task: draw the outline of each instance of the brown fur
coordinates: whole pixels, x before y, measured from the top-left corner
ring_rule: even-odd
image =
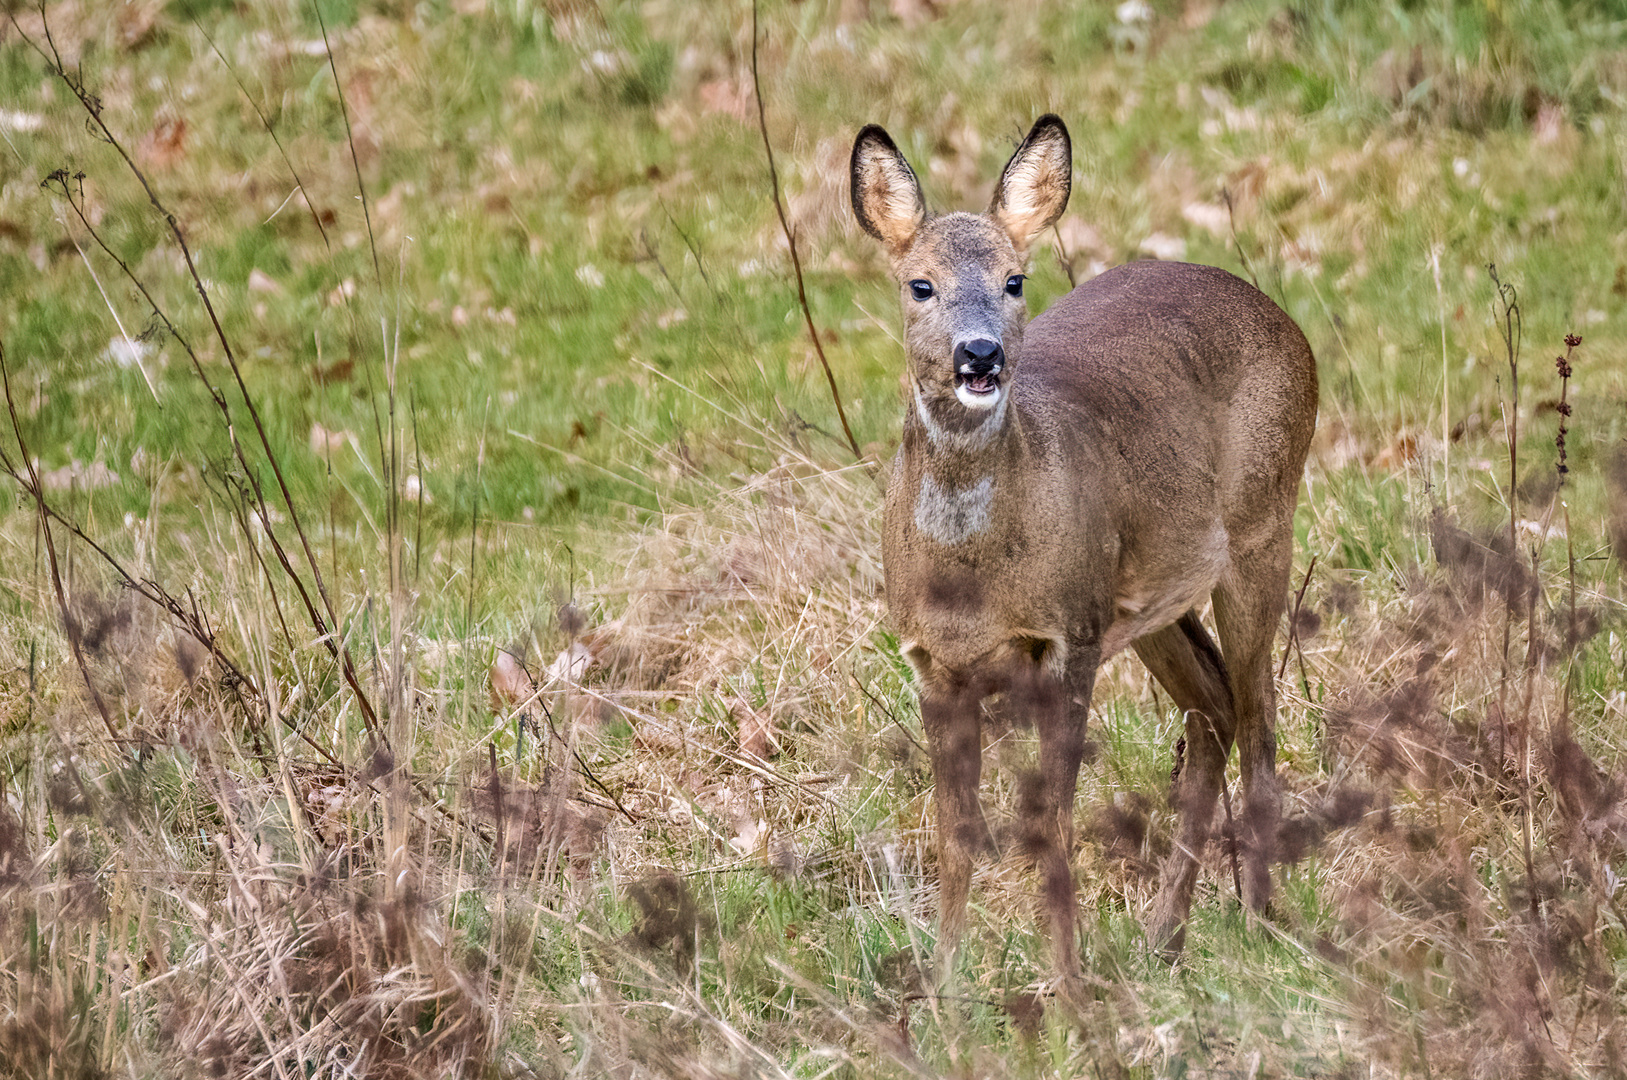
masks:
[[[1269,860],[1278,820],[1271,645],[1286,602],[1294,508],[1317,407],[1317,370],[1305,337],[1289,317],[1259,291],[1220,269],[1149,261],[1116,268],[1073,290],[1025,329],[1026,305],[1005,291],[1028,245],[1066,206],[1071,151],[1061,121],[1045,116],[1007,165],[988,215],[927,216],[912,173],[883,131],[867,127],[854,146],[854,200],[860,224],[889,247],[904,306],[911,403],[887,495],[883,554],[889,610],[915,671],[936,775],[943,940],[952,949],[963,924],[972,855],[986,841],[977,794],[981,761],[980,702],[996,692],[1035,722],[1041,743],[1042,795],[1032,810],[1049,834],[1038,855],[1058,967],[1077,973],[1074,888],[1071,874],[1072,808],[1093,681],[1101,661],[1132,646],[1186,714],[1186,758],[1175,795],[1182,819],[1147,931],[1166,956],[1177,953],[1231,745],[1238,742],[1245,792],[1242,819],[1246,899],[1257,910],[1269,899]],[[1005,355],[994,406],[957,389],[957,343],[996,335]],[[1204,600],[1213,599],[1218,648],[1197,617]],[[914,298],[914,281],[931,282],[931,300]]]

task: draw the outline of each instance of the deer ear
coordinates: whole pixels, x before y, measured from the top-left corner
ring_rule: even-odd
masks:
[[[989,209],[989,215],[1006,231],[1018,253],[1024,253],[1033,239],[1056,221],[1066,208],[1071,189],[1071,141],[1064,123],[1055,115],[1047,114],[1038,119],[1003,171]]]
[[[854,144],[850,168],[852,204],[856,218],[863,229],[885,245],[892,257],[899,258],[909,247],[926,217],[924,201],[916,175],[884,129],[872,123],[861,130]]]

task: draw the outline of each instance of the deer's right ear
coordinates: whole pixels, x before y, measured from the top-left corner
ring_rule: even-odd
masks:
[[[892,257],[899,258],[909,247],[926,217],[924,201],[916,175],[884,129],[872,124],[862,129],[856,139],[851,158],[851,199],[856,218],[863,229],[884,244]]]

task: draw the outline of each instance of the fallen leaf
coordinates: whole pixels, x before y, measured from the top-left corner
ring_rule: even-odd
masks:
[[[494,712],[499,712],[518,705],[532,694],[534,687],[530,677],[518,659],[506,649],[499,649],[490,671],[491,697]]]
[[[749,86],[742,81],[731,79],[715,79],[703,83],[696,89],[703,113],[724,115],[744,123],[751,117],[753,110],[753,95]]]
[[[248,278],[247,285],[250,292],[274,295],[282,295],[285,291],[281,284],[259,269],[253,268]]]
[[[937,16],[937,4],[930,0],[890,0],[889,9],[892,15],[900,20],[908,28],[915,28]]]
[[[163,1],[145,0],[141,2],[120,4],[116,20],[120,45],[127,50],[136,50],[154,41],[157,20],[164,7]]]
[[[743,756],[765,762],[774,752],[773,747],[776,742],[772,719],[766,710],[756,710],[743,698],[737,698],[729,712],[736,722],[738,747]]]
[[[723,815],[728,821],[732,835],[728,842],[735,851],[742,855],[750,855],[761,851],[767,834],[766,822],[758,818],[753,811],[754,799],[750,791],[729,787],[723,793]]]
[[[1372,461],[1375,468],[1397,470],[1418,458],[1418,443],[1415,435],[1403,435],[1379,452]]]
[[[355,436],[347,430],[329,430],[319,423],[313,423],[309,438],[311,449],[319,454],[343,449]]]
[[[46,489],[59,491],[76,488],[82,490],[96,489],[119,483],[120,476],[108,468],[104,463],[96,462],[87,465],[76,459],[70,464],[41,474],[41,482]]]
[[[136,156],[144,165],[159,169],[172,168],[185,157],[188,132],[188,125],[184,117],[161,117],[137,145]]]
[[[1177,261],[1185,258],[1186,252],[1186,243],[1183,238],[1170,236],[1161,232],[1155,232],[1143,240],[1139,246],[1138,251],[1155,259],[1167,261]]]
[[[1193,202],[1184,206],[1181,212],[1184,219],[1192,224],[1205,229],[1217,236],[1224,236],[1229,233],[1231,226],[1231,215],[1225,206],[1213,203]]]
[[[561,652],[546,671],[545,683],[551,685],[562,682],[571,683],[579,682],[581,678],[594,663],[596,659],[594,652],[583,641],[577,641]]]

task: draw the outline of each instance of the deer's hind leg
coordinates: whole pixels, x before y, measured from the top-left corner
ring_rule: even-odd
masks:
[[[1211,832],[1215,808],[1224,782],[1226,764],[1238,725],[1226,662],[1195,613],[1190,611],[1175,623],[1134,642],[1136,653],[1185,714],[1185,753],[1171,796],[1180,818],[1171,851],[1162,868],[1159,892],[1146,928],[1150,945],[1171,960],[1181,952],[1202,852]]]
[[[1255,911],[1264,911],[1271,895],[1270,866],[1275,850],[1282,798],[1276,771],[1276,692],[1270,654],[1286,604],[1292,560],[1291,518],[1272,530],[1259,544],[1233,551],[1233,569],[1213,592],[1214,619],[1225,657],[1237,719],[1236,733],[1243,790],[1240,836],[1244,866],[1243,885],[1245,902]]]

